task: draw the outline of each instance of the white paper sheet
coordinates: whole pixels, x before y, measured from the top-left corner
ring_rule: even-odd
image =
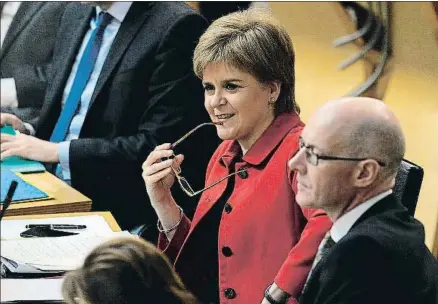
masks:
[[[0,228],[0,235],[2,240],[9,239],[20,239],[20,233],[26,230],[25,226],[29,224],[65,224],[86,225],[87,229],[75,230],[64,230],[67,231],[74,232],[80,235],[107,235],[113,233],[113,232],[103,216],[99,215],[92,215],[88,216],[63,217],[53,218],[34,219],[18,220],[2,220]]]
[[[63,278],[52,278],[48,279],[0,279],[1,300],[2,302],[15,301],[30,301],[53,300],[62,300],[62,286]]]
[[[16,240],[1,240],[1,256],[16,262],[28,264],[36,267],[42,270],[72,270],[81,266],[85,258],[94,248],[107,240],[117,237],[124,236],[136,237],[125,231],[103,236],[83,235],[52,238],[36,238]]]

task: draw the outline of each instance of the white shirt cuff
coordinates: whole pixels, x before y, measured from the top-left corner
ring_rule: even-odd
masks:
[[[62,169],[63,179],[66,180],[71,180],[70,170],[69,161],[69,155],[70,141],[59,142],[58,150],[60,163]]]
[[[36,131],[35,130],[33,126],[29,123],[25,122],[23,122],[24,126],[28,132],[30,134],[28,135],[35,136]]]
[[[3,78],[0,83],[1,89],[1,105],[2,107],[13,108],[17,108],[18,106],[18,102],[16,88],[15,80],[12,78]]]

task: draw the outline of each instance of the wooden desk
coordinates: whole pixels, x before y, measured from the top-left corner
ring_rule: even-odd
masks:
[[[5,215],[8,216],[27,215],[34,214],[47,214],[73,212],[86,212],[91,210],[91,200],[55,176],[48,172],[41,173],[35,173],[27,174],[17,173],[24,180],[34,185],[38,188],[47,193],[52,199],[31,202],[11,204],[7,210]]]
[[[65,217],[80,216],[99,215],[103,216],[109,225],[111,229],[115,232],[117,232],[121,231],[121,230],[118,224],[112,215],[111,212],[107,211],[105,212],[82,212],[68,213],[46,214],[29,215],[11,216],[6,217],[3,219],[4,221],[9,220],[29,219],[48,218]]]

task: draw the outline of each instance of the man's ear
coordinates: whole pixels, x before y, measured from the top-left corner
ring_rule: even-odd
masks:
[[[380,165],[374,160],[368,159],[369,160],[365,160],[358,163],[355,171],[354,172],[354,185],[360,188],[363,188],[368,186],[375,182],[378,179],[379,173],[381,169]]]

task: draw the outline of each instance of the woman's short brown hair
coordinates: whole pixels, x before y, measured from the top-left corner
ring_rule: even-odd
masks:
[[[64,298],[68,304],[82,303],[87,304],[98,304],[103,303],[110,304],[115,303],[135,304],[139,303],[174,304],[192,304],[197,303],[195,297],[187,291],[170,263],[163,253],[154,246],[139,238],[124,237],[111,240],[97,247],[87,256],[82,267],[67,274],[64,281],[62,290]]]
[[[294,52],[291,40],[287,32],[271,14],[261,9],[250,9],[229,14],[214,21],[201,37],[195,49],[193,62],[195,74],[202,79],[204,70],[209,63],[224,63],[250,74],[263,84],[272,81],[279,81],[281,85],[281,91],[274,108],[274,115],[276,116],[282,113],[295,111],[299,113],[300,109],[295,100]]]

